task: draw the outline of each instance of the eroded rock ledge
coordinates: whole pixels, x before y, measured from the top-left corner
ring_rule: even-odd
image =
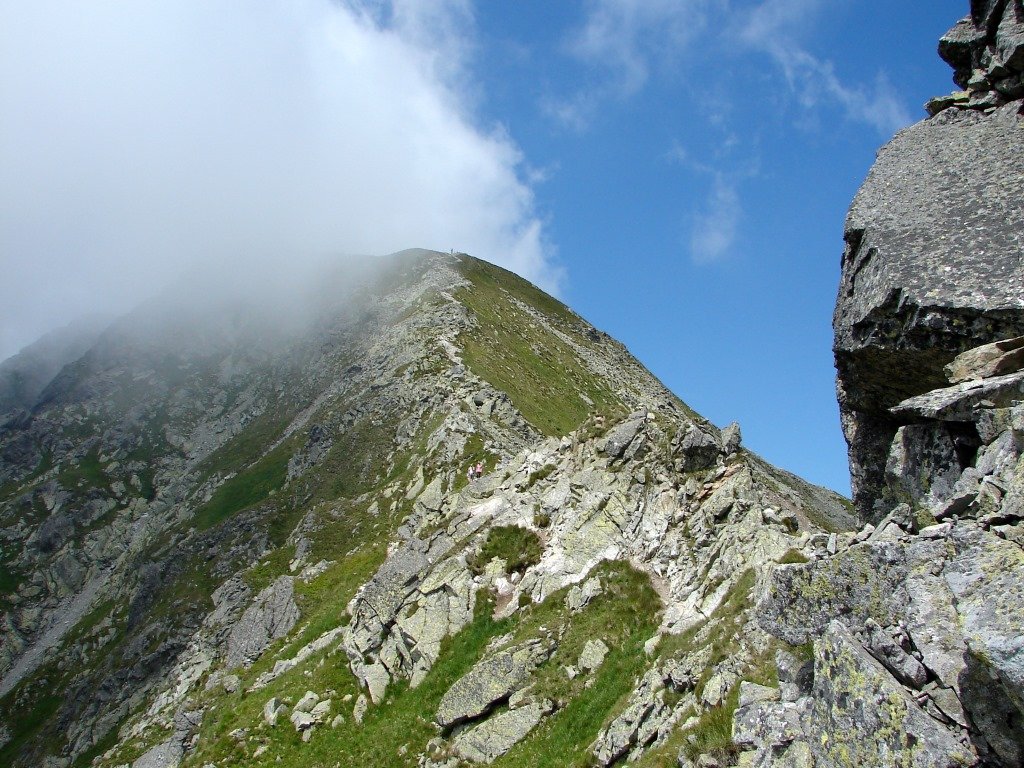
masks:
[[[1024,88],[1004,87],[1005,82],[1019,83],[1024,66],[1024,29],[1021,2],[972,2],[972,13],[945,36],[939,52],[956,68],[955,80],[972,89],[927,120],[903,130],[879,152],[878,159],[852,204],[846,223],[841,282],[834,317],[837,384],[843,427],[848,442],[855,504],[863,519],[877,522],[893,499],[886,495],[884,469],[889,446],[902,421],[888,410],[903,400],[946,385],[943,368],[958,354],[979,345],[1024,334],[1024,211],[1020,196],[1024,185],[1024,120],[1021,111]]]

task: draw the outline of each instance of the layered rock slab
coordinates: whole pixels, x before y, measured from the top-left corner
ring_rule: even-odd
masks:
[[[885,455],[901,420],[887,410],[902,401],[946,384],[943,368],[961,352],[993,340],[1019,336],[1024,330],[1024,212],[1020,191],[1024,188],[1024,121],[1016,101],[988,114],[972,110],[950,109],[900,132],[882,150],[847,214],[841,282],[834,317],[837,383],[843,427],[849,446],[854,501],[863,518],[875,522],[883,511]]]
[[[836,621],[830,624],[816,652],[814,703],[813,715],[821,737],[810,742],[819,764],[842,766],[898,766],[902,768],[958,768],[975,763],[974,754],[920,708],[901,686],[897,685],[882,665],[866,652],[841,622]]]

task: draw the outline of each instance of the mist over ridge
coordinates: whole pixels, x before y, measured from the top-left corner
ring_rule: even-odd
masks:
[[[398,4],[386,15],[374,3],[282,2],[183,5],[164,1],[135,6],[54,1],[8,8],[0,42],[0,107],[7,116],[0,144],[0,241],[5,279],[0,285],[0,360],[8,357],[49,330],[91,311],[118,315],[175,281],[212,265],[242,286],[267,269],[270,283],[331,253],[388,253],[416,244],[486,253],[551,289],[558,283],[529,188],[521,179],[519,150],[499,128],[478,124],[470,96],[464,95],[465,30],[472,20],[459,4]]]

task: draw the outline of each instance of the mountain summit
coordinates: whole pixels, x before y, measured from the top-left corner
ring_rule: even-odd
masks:
[[[27,409],[10,410],[0,433],[5,623],[0,655],[4,758],[13,764],[172,765],[252,761],[307,765],[330,753],[342,764],[398,765],[450,759],[571,762],[582,748],[605,765],[662,740],[686,717],[703,718],[696,732],[721,740],[715,721],[740,677],[760,675],[779,642],[750,622],[751,590],[759,568],[828,542],[855,522],[844,499],[779,471],[742,448],[738,426],[719,431],[669,392],[616,342],[523,279],[470,256],[412,251],[388,257],[319,295],[300,322],[283,323],[228,308],[188,314],[159,305],[113,325],[47,384]],[[679,667],[678,693],[636,680],[669,660]]]
[[[743,447],[738,424],[718,430],[663,387],[626,349],[554,299],[509,272],[464,254],[407,251],[316,276],[283,275],[272,285],[233,281],[207,293],[181,288],[107,326],[59,332],[0,367],[0,764],[27,767],[164,768],[402,766],[647,766],[779,768],[1018,768],[1024,764],[1024,232],[1020,157],[1024,157],[1024,7],[1019,0],[978,0],[939,45],[963,90],[928,102],[929,118],[899,133],[882,151],[849,212],[834,323],[838,392],[854,487],[854,503],[772,467]]]

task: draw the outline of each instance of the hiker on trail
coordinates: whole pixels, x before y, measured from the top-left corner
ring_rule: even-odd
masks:
[[[478,478],[482,477],[483,473],[483,466],[482,462],[478,462],[475,469],[476,477]]]
[[[471,463],[467,469],[467,479],[471,482],[474,478],[475,470],[474,472],[474,467]]]

